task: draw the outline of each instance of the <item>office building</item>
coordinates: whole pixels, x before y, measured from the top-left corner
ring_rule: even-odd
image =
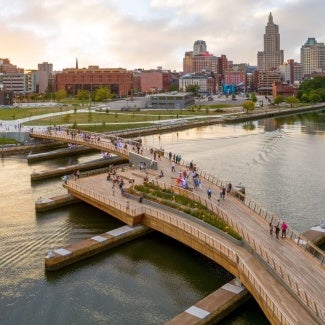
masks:
[[[190,73],[184,75],[179,78],[179,89],[183,91],[186,91],[187,87],[191,85],[197,85],[199,88],[199,92],[202,94],[214,94],[216,91],[216,86],[215,79],[207,74],[201,73]]]
[[[279,66],[279,70],[281,74],[281,78],[283,82],[285,82],[289,84],[293,84],[298,83],[303,80],[302,79],[302,66],[300,63],[294,62],[293,58],[288,60],[283,64]]]
[[[301,56],[301,63],[303,67],[303,75],[306,76],[311,74],[315,72],[321,72],[325,71],[325,47],[324,43],[318,43],[315,38],[309,38],[306,42],[301,48],[300,54]]]
[[[215,56],[207,51],[207,47],[205,41],[199,40],[194,43],[193,47],[193,51],[185,52],[185,56],[183,59],[183,71],[185,74],[192,73],[200,73],[205,72],[217,74],[219,73],[219,62],[220,58]]]
[[[264,42],[264,51],[259,51],[257,55],[258,70],[277,70],[280,65],[283,64],[284,58],[283,50],[280,50],[280,42],[279,25],[274,24],[272,15],[270,12],[267,26],[265,27]]]

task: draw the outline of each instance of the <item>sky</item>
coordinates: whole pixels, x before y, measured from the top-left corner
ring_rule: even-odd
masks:
[[[274,23],[278,25],[281,38],[280,45],[284,52],[284,59],[294,59],[300,63],[300,49],[309,37],[315,37],[318,42],[325,43],[325,0],[150,0],[0,0],[0,58],[9,58],[11,63],[26,69],[37,69],[37,63],[52,62],[54,71],[75,67],[76,57],[80,68],[96,65],[102,68],[154,69],[160,66],[164,69],[182,71],[182,61],[186,51],[192,51],[195,40],[204,40],[210,53],[216,56],[224,54],[235,63],[257,64],[257,51],[263,51],[263,37],[270,12],[272,12]]]

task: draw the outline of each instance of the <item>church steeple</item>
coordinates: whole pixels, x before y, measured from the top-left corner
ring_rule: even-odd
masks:
[[[76,69],[78,69],[78,59],[76,57]]]

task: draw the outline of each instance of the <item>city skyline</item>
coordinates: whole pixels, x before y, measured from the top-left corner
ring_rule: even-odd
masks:
[[[163,2],[158,0],[138,0],[134,3],[127,0],[95,0],[66,2],[62,0],[50,0],[41,2],[34,0],[12,0],[11,2],[0,0],[2,11],[0,18],[2,29],[0,37],[0,57],[9,58],[11,62],[19,67],[27,69],[37,69],[37,64],[45,61],[53,63],[55,71],[75,66],[75,59],[78,58],[79,68],[95,65],[102,67],[134,69],[139,68],[151,69],[161,65],[165,69],[181,71],[184,52],[192,50],[195,41],[201,39],[206,41],[208,51],[217,56],[224,54],[236,63],[257,64],[256,54],[263,46],[263,38],[265,25],[271,11],[275,22],[280,27],[281,47],[284,51],[284,59],[294,59],[300,63],[300,49],[309,37],[315,37],[320,43],[325,41],[325,25],[320,23],[325,10],[322,0],[313,0],[309,1],[297,0],[270,1],[232,0],[226,6],[222,1],[206,0],[203,4],[197,0],[168,0]]]

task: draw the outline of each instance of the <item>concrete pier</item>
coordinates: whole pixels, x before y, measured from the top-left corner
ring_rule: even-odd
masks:
[[[65,206],[81,202],[78,198],[76,198],[70,194],[64,194],[66,195],[61,195],[49,198],[38,198],[36,202],[35,203],[35,209],[37,212],[41,212],[46,211]]]
[[[59,150],[50,151],[39,153],[31,153],[27,155],[27,159],[28,163],[55,158],[70,156],[94,152],[97,150],[83,146],[74,146],[76,147],[57,149]]]
[[[126,163],[128,160],[116,156],[109,158],[103,158],[93,161],[86,163],[69,166],[65,167],[61,167],[53,170],[38,171],[34,171],[31,175],[31,180],[32,182],[60,176],[68,175],[73,173],[74,171],[79,170],[80,172],[109,166],[111,164],[119,164]]]
[[[165,324],[170,325],[176,325],[185,324],[190,325],[201,324],[199,325],[208,324],[215,324],[231,313],[234,310],[247,301],[251,296],[247,289],[241,285],[240,280],[234,279],[192,306]]]
[[[93,237],[92,238],[75,243],[64,248],[61,248],[50,250],[45,258],[45,269],[48,271],[55,271],[74,263],[78,262],[89,257],[93,256],[106,250],[130,241],[146,234],[152,231],[150,228],[142,225],[138,225],[133,227],[128,226],[124,226]]]

